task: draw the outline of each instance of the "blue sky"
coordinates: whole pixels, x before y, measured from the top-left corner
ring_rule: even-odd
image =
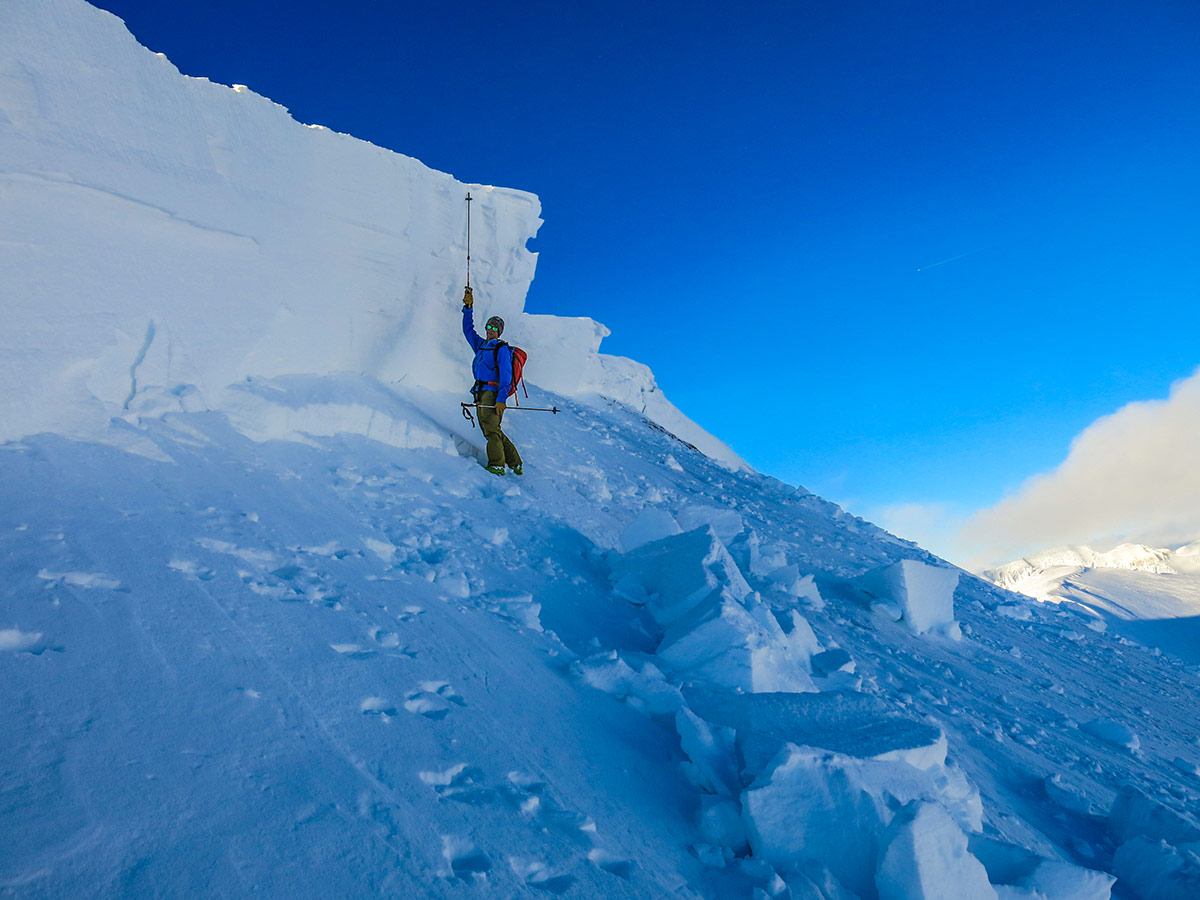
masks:
[[[521,188],[540,195],[546,224],[531,247],[541,253],[529,311],[595,317],[613,330],[603,349],[648,363],[675,404],[761,469],[872,516],[901,503],[950,511],[948,521],[997,502],[1029,476],[1056,467],[1086,425],[1132,401],[1161,397],[1200,363],[1200,52],[1200,9],[1194,2],[954,2],[570,3],[246,2],[219,0],[100,0],[150,49],[163,52],[185,73],[242,84],[288,107],[299,121],[322,124],[412,156],[463,180]]]

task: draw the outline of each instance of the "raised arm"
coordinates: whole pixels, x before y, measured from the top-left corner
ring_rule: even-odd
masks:
[[[472,350],[477,353],[484,339],[475,332],[473,325],[473,297],[470,287],[465,289],[463,300],[463,333]]]

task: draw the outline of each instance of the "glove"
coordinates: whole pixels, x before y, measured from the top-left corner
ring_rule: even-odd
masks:
[[[473,293],[471,288],[467,286],[464,291],[463,302],[464,307],[468,309],[473,309]]]
[[[502,415],[506,408],[506,404],[503,402],[498,402],[495,404],[495,408],[498,414],[498,415]]]

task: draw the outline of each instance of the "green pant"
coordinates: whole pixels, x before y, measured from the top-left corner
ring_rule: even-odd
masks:
[[[476,402],[481,406],[477,411],[479,424],[487,442],[488,466],[502,468],[506,465],[511,468],[520,466],[522,462],[520,455],[515,447],[501,429],[502,411],[484,407],[495,406],[497,391],[483,391],[478,394]]]

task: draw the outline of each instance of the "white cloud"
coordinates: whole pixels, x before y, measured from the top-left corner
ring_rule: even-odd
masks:
[[[1031,551],[1064,544],[1133,539],[1147,543],[1168,544],[1193,540],[1200,535],[1200,375],[1200,370],[1174,384],[1167,399],[1131,403],[1091,424],[1073,440],[1067,459],[1052,472],[1029,478],[1014,495],[972,516],[957,537],[958,554],[973,567],[1009,561]]]

